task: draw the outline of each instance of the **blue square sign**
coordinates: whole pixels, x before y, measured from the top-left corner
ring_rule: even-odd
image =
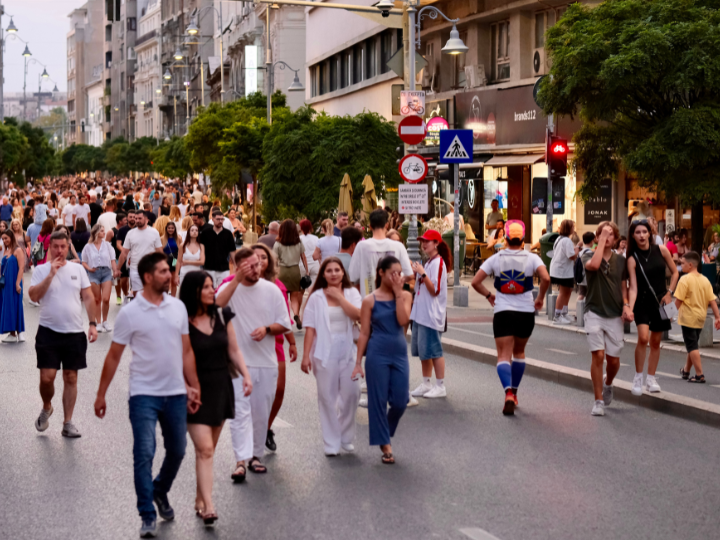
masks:
[[[473,162],[473,130],[442,130],[440,133],[440,138],[439,157],[440,163],[450,164],[469,163]]]

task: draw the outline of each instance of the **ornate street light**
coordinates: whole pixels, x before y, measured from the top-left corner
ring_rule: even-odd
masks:
[[[11,34],[19,32],[16,26],[14,24],[12,16],[8,27],[6,31]]]
[[[26,45],[24,52],[23,51],[22,56],[27,57],[28,57],[32,56],[31,51],[30,53],[29,48],[27,44]]]
[[[460,37],[457,29],[454,23],[450,34],[450,38],[446,44],[441,50],[444,53],[452,55],[457,55],[466,53],[469,49],[464,43]]]

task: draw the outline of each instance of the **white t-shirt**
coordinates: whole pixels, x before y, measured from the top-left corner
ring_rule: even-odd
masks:
[[[81,290],[89,288],[90,284],[86,271],[80,264],[68,263],[58,269],[46,293],[40,300],[40,325],[60,333],[79,333],[84,332],[84,325],[82,313]],[[38,285],[49,275],[51,268],[50,260],[45,264],[39,265],[33,270],[30,287]]]
[[[575,247],[572,241],[569,237],[561,236],[556,240],[553,251],[550,267],[550,276],[557,278],[566,279],[574,277],[574,261],[569,258],[576,255],[575,251]]]
[[[500,291],[496,291],[496,297],[494,309],[494,313],[498,313],[504,311],[531,312],[535,311],[533,294],[531,290],[524,293],[514,295],[501,293]],[[495,276],[499,269],[500,257],[503,251],[490,257],[480,268],[489,276]],[[525,276],[530,276],[534,275],[538,268],[544,265],[540,257],[532,253],[528,253],[525,271]]]
[[[306,257],[308,264],[312,263],[318,263],[318,261],[313,261],[312,257],[319,240],[317,236],[313,234],[309,234],[307,235],[301,235],[300,239],[303,244],[305,252]]]
[[[105,228],[105,233],[109,232],[112,228],[117,226],[117,220],[115,212],[105,212],[98,217],[97,223]]]
[[[440,331],[444,331],[447,306],[447,270],[443,258],[438,255],[424,265],[426,275],[432,282],[436,290],[440,284],[439,294],[435,296],[431,295],[424,282],[419,281],[420,274],[416,275],[416,293],[412,308],[410,319],[424,326]]]
[[[655,244],[659,246],[664,245],[663,239],[661,236],[657,235],[655,237]]]
[[[87,202],[84,206],[79,204],[74,207],[73,213],[75,216],[76,221],[81,218],[84,219],[89,230],[91,225],[90,222],[90,208]]]
[[[185,216],[188,205],[184,204],[180,204],[178,205],[177,205],[183,219]]]
[[[413,272],[407,252],[403,243],[388,239],[378,240],[371,238],[358,243],[352,257],[350,267],[350,280],[354,283],[360,282],[360,291],[363,298],[375,290],[375,281],[378,262],[386,256],[395,256],[400,262],[404,276],[412,276]]]
[[[320,264],[328,257],[332,256],[338,253],[340,249],[341,245],[341,237],[331,236],[325,236],[317,241],[317,247],[319,247],[321,252],[321,257]]]
[[[142,257],[162,247],[162,244],[159,233],[156,229],[148,226],[143,230],[136,228],[130,230],[127,235],[123,244],[123,248],[130,250],[129,257],[128,268],[137,271],[138,264]]]
[[[289,331],[291,327],[287,306],[283,295],[278,286],[261,278],[255,285],[249,287],[239,284],[228,304],[236,315],[232,320],[240,349],[248,367],[263,368],[277,368],[277,358],[275,350],[275,336],[267,335],[260,341],[255,341],[249,336],[255,329],[272,325],[276,323],[280,324]],[[219,288],[218,292],[224,290],[230,283],[226,283]]]
[[[179,300],[164,293],[162,303],[158,307],[147,301],[143,295],[139,293],[131,304],[123,307],[116,318],[113,336],[113,342],[123,345],[129,345],[133,353],[129,368],[129,392],[131,397],[136,395],[165,396],[186,395],[186,390],[183,369],[183,351],[182,336],[189,334],[189,323],[185,305]]]
[[[74,205],[67,203],[62,210],[62,214],[64,225],[68,227],[73,227],[73,221],[72,217],[74,213],[75,207],[78,205]]]

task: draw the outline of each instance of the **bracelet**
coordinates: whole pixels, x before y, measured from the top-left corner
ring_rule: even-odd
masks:
[[[420,276],[420,280],[424,280],[427,276],[427,274],[423,274]]]
[[[271,335],[271,328],[270,326],[266,326],[265,328],[266,332],[267,335]]]
[[[485,297],[486,299],[490,299],[488,298],[490,297],[492,293],[489,290],[488,293]]]
[[[90,321],[89,324],[90,326],[94,326],[97,327],[97,323],[94,321]]]

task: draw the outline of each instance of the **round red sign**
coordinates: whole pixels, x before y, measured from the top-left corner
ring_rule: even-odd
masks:
[[[421,156],[417,154],[410,154],[401,159],[399,166],[399,171],[401,176],[406,182],[413,183],[418,183],[426,177],[428,172],[428,168],[426,160]]]
[[[427,134],[426,124],[420,116],[407,116],[398,124],[398,133],[402,141],[409,145],[418,145],[424,140]]]

